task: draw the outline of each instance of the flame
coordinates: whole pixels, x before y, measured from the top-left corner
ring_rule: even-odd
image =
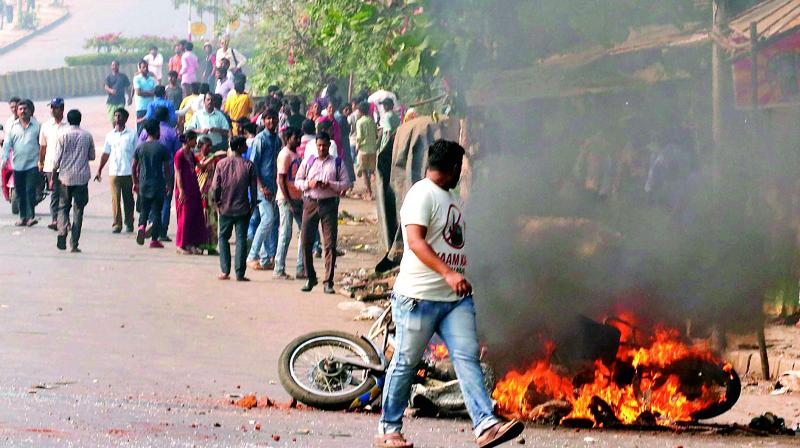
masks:
[[[432,362],[438,362],[448,358],[449,356],[449,352],[445,344],[437,344],[431,343],[426,350],[425,356]]]
[[[537,406],[547,400],[564,400],[572,406],[572,412],[565,418],[582,418],[592,420],[596,426],[602,426],[602,422],[597,422],[591,411],[593,398],[597,397],[607,403],[617,419],[625,424],[633,424],[646,411],[657,417],[657,423],[664,425],[682,421],[691,421],[693,413],[705,409],[711,404],[725,401],[724,393],[713,387],[701,386],[698,396],[689,399],[682,391],[679,375],[669,373],[669,367],[679,360],[694,359],[719,363],[708,347],[693,347],[680,342],[679,333],[671,329],[657,329],[648,347],[636,347],[630,344],[634,334],[629,330],[623,332],[623,340],[613,365],[609,366],[598,360],[593,363],[593,381],[577,386],[572,379],[557,372],[549,362],[552,351],[552,343],[545,360],[535,361],[525,372],[511,371],[498,383],[493,394],[499,411],[504,415],[527,419],[535,419],[538,415]],[[628,365],[636,369],[639,373],[631,384],[620,386],[614,380],[614,369],[615,365]],[[633,322],[632,318],[624,321]]]

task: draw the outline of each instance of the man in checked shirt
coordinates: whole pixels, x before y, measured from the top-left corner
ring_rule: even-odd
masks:
[[[95,160],[95,148],[92,136],[86,131],[80,128],[82,116],[80,111],[72,109],[67,114],[67,121],[70,126],[59,135],[56,145],[56,155],[53,172],[57,172],[58,181],[61,185],[59,204],[57,248],[65,251],[67,234],[71,232],[71,253],[80,253],[79,245],[84,209],[88,202],[88,185],[91,175],[88,161]],[[69,224],[69,218],[70,208],[73,212],[71,230]]]
[[[301,290],[309,293],[318,282],[313,263],[312,251],[316,232],[321,221],[322,227],[325,263],[324,292],[328,294],[334,294],[333,282],[336,254],[339,196],[353,185],[341,161],[330,154],[331,136],[323,131],[316,136],[317,154],[303,160],[296,175],[295,184],[303,193],[303,216],[301,230],[301,238],[303,249],[304,265],[307,282]]]

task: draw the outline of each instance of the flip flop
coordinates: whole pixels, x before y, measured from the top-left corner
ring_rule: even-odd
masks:
[[[392,433],[388,434],[379,435],[375,437],[375,448],[412,448],[414,447],[413,443],[407,442],[401,433]]]
[[[494,425],[482,433],[477,440],[479,448],[490,448],[495,447],[512,440],[519,436],[524,431],[524,424],[517,420],[512,420],[507,422],[500,422]]]

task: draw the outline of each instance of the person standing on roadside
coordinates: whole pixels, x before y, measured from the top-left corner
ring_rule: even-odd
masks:
[[[254,105],[249,93],[245,92],[246,83],[246,79],[243,75],[237,77],[234,83],[234,92],[230,93],[224,103],[223,112],[227,114],[233,123],[232,130],[234,135],[239,135],[239,121],[243,119],[248,119],[253,110]]]
[[[182,41],[174,45],[174,55],[169,59],[168,64],[168,71],[174,71],[180,73],[181,71],[182,58],[184,50],[184,45]]]
[[[211,85],[215,83],[216,52],[215,54],[212,44],[209,42],[205,42],[203,47],[204,51],[204,62],[202,75],[201,82]]]
[[[221,95],[223,99],[223,101],[226,100],[229,94],[235,87],[233,80],[228,76],[227,70],[223,67],[217,67],[216,72],[217,84],[215,89],[215,93]]]
[[[277,199],[280,217],[274,276],[277,279],[292,279],[285,273],[286,257],[292,237],[292,230],[293,222],[297,224],[298,230],[298,240],[302,223],[302,213],[303,207],[302,194],[295,184],[296,175],[302,160],[297,153],[302,136],[302,130],[289,126],[283,134],[285,145],[278,156],[277,163],[278,182]],[[296,276],[302,277],[305,273],[302,250],[302,241],[298,241],[298,246],[296,270]]]
[[[161,233],[161,213],[166,193],[171,192],[173,183],[171,166],[172,162],[167,148],[159,142],[160,128],[158,121],[152,120],[145,122],[144,127],[148,136],[147,141],[139,146],[135,151],[132,167],[134,190],[138,194],[141,207],[139,218],[136,240],[137,244],[143,245],[145,241],[148,218],[152,217],[153,222],[152,226],[150,248],[161,248],[165,247],[158,241]]]
[[[402,419],[409,400],[411,383],[424,350],[435,332],[444,339],[454,365],[479,447],[494,447],[514,439],[522,433],[524,425],[518,421],[504,422],[494,414],[494,405],[487,392],[479,358],[480,347],[477,339],[475,313],[471,284],[464,276],[467,265],[465,223],[461,202],[453,190],[459,183],[465,150],[453,141],[437,140],[428,150],[428,167],[426,178],[413,185],[406,195],[400,213],[405,250],[392,297],[393,320],[397,327],[395,339],[397,348],[389,366],[383,391],[382,413],[375,445],[379,447],[412,447],[402,436]]]
[[[119,62],[115,60],[111,62],[111,72],[106,78],[104,85],[104,90],[107,94],[106,106],[109,118],[113,126],[114,117],[114,113],[117,109],[125,107],[126,99],[126,91],[130,88],[131,84],[130,80],[126,74],[120,72]]]
[[[157,46],[151,46],[148,54],[143,57],[143,61],[144,60],[148,62],[148,67],[150,72],[155,78],[158,84],[160,85],[162,81],[163,71],[163,64],[164,62],[163,55],[159,53]]]
[[[207,240],[200,245],[200,249],[207,251],[208,255],[218,255],[217,247],[219,238],[218,231],[219,215],[216,204],[211,197],[211,186],[214,176],[216,165],[222,158],[226,157],[226,152],[213,152],[211,140],[207,136],[203,136],[198,139],[197,170],[197,179],[201,194],[202,203],[206,226]]]
[[[80,128],[82,117],[80,111],[74,109],[67,112],[67,121],[70,126],[57,137],[56,154],[53,169],[57,174],[55,181],[60,183],[57,249],[66,250],[66,238],[70,233],[71,253],[80,253],[79,242],[81,234],[84,208],[89,202],[88,185],[91,178],[89,162],[95,160],[95,147],[93,139],[90,133]],[[70,208],[73,212],[71,227],[69,218]]]
[[[195,112],[192,118],[185,127],[185,131],[193,130],[198,134],[207,136],[211,139],[214,151],[227,149],[227,139],[230,132],[230,127],[223,113],[214,107],[213,98],[211,94],[204,95],[204,109]]]
[[[132,89],[132,94],[129,99],[128,104],[132,103],[135,93],[136,107],[137,129],[137,134],[140,133],[143,126],[143,121],[141,120],[147,113],[149,105],[155,100],[155,89],[157,85],[156,79],[150,74],[147,61],[141,60],[138,65],[139,73],[134,77]]]
[[[51,222],[47,227],[52,230],[57,230],[58,213],[60,197],[60,185],[53,167],[56,153],[56,147],[59,135],[68,128],[68,124],[64,119],[64,100],[61,98],[55,98],[49,104],[51,112],[51,118],[41,125],[40,138],[40,155],[39,168],[44,175],[46,184],[52,187],[50,204]]]
[[[333,287],[337,241],[339,196],[353,186],[341,161],[330,154],[331,138],[327,132],[319,132],[316,138],[317,155],[305,158],[297,171],[295,186],[303,192],[303,201],[304,205],[301,232],[304,265],[307,281],[301,290],[309,293],[318,282],[312,259],[313,245],[318,227],[321,222],[324,249],[325,267],[324,292],[328,294],[336,293]]]
[[[121,204],[124,203],[124,224],[128,233],[133,233],[134,205],[132,171],[132,163],[136,145],[136,135],[132,130],[125,128],[130,114],[123,108],[119,108],[115,113],[115,128],[106,135],[103,152],[98,170],[94,179],[99,183],[102,179],[101,173],[106,164],[110,159],[109,170],[109,180],[111,189],[112,211],[112,233],[121,233],[123,222],[123,216],[121,212]]]
[[[358,166],[358,175],[363,176],[367,193],[367,200],[371,201],[373,197],[371,179],[376,169],[377,155],[377,127],[372,117],[369,113],[369,104],[365,102],[361,102],[358,107],[360,116],[356,123],[356,142]]]
[[[239,73],[247,62],[247,58],[238,51],[228,45],[230,45],[230,36],[226,35],[220,38],[220,47],[217,51],[216,56],[217,67],[221,67],[223,58],[224,59],[230,62],[230,66],[229,70],[234,74]]]
[[[275,201],[277,186],[277,172],[276,167],[277,157],[281,147],[281,141],[277,134],[278,114],[276,110],[270,108],[264,115],[264,130],[257,135],[252,145],[251,159],[254,164],[258,180],[258,212],[260,221],[253,237],[253,241],[248,258],[248,265],[255,270],[270,270],[274,268],[274,263],[270,256],[270,250],[268,243],[273,227],[277,222],[277,211]]]
[[[4,166],[10,158],[12,163],[15,189],[19,203],[19,219],[14,226],[33,226],[39,222],[35,218],[36,190],[41,181],[38,165],[40,150],[39,140],[40,132],[40,123],[33,117],[34,107],[33,102],[27,99],[19,102],[16,109],[18,118],[6,132],[6,136],[4,141],[0,166]],[[13,155],[10,153],[13,148]]]
[[[165,98],[171,102],[175,111],[179,110],[183,100],[184,96],[183,90],[178,81],[179,76],[177,72],[172,71],[168,73],[168,81],[167,85],[165,89]]]
[[[237,281],[249,281],[245,275],[247,266],[246,261],[247,228],[250,217],[256,207],[257,195],[257,178],[253,163],[241,157],[246,149],[246,142],[244,137],[234,137],[231,142],[231,149],[234,155],[223,159],[217,164],[211,188],[212,197],[219,210],[219,245],[221,274],[217,277],[221,280],[229,280],[231,267],[230,238],[234,227],[236,234],[236,252],[235,271]]]
[[[196,172],[197,166],[197,161],[193,152],[197,144],[197,134],[193,131],[188,131],[181,136],[182,148],[174,155],[175,185],[175,198],[177,229],[176,238],[177,252],[182,255],[197,254],[202,254],[201,245],[207,242],[208,238],[200,188]]]
[[[197,57],[193,52],[194,46],[192,42],[187,42],[185,45],[185,50],[181,57],[181,68],[179,72],[182,87],[184,95],[189,95],[191,91],[191,84],[197,81],[199,66],[199,62]]]

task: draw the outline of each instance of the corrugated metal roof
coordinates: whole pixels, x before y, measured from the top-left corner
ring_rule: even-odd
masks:
[[[732,32],[733,40],[742,42],[750,39],[750,24],[755,21],[759,41],[768,40],[800,28],[800,0],[768,0],[758,4],[729,21],[728,25]]]

